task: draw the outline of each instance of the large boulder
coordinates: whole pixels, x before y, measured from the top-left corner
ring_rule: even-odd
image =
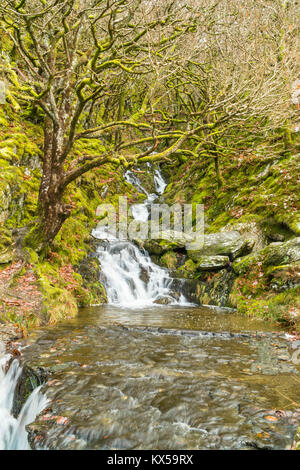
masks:
[[[259,251],[266,247],[268,243],[267,237],[264,231],[259,223],[255,221],[250,221],[248,222],[241,222],[234,225],[230,224],[221,229],[221,232],[238,231],[242,237],[247,241],[247,240],[251,242],[253,246],[252,249],[253,252]]]
[[[197,264],[195,263],[190,259],[188,259],[183,265],[179,267],[175,273],[173,272],[172,274],[178,277],[180,277],[186,279],[194,279],[195,275],[197,271]]]
[[[284,265],[296,262],[300,260],[300,237],[298,237],[283,243],[276,242],[269,245],[260,253],[263,255],[263,267],[272,266],[277,266]]]
[[[182,232],[170,231],[161,231],[160,233],[152,234],[152,239],[147,239],[141,242],[141,240],[133,240],[140,246],[147,250],[151,255],[161,255],[169,251],[184,250],[187,244],[194,240],[192,237]]]
[[[231,290],[235,277],[234,273],[224,269],[216,273],[203,273],[203,276],[198,281],[196,289],[196,293],[197,303],[204,305],[213,305],[217,306],[222,307],[228,306],[229,297]]]
[[[160,263],[158,263],[162,266],[172,270],[176,269],[178,265],[178,259],[176,253],[173,251],[167,251],[160,259]]]
[[[280,292],[287,290],[287,289],[296,288],[300,286],[300,262],[281,266],[272,267],[268,268],[267,273],[269,280],[270,278],[272,288]]]
[[[251,253],[246,256],[235,259],[232,265],[233,270],[237,276],[242,275],[249,271],[253,265],[258,263],[260,261],[260,257],[259,253]]]
[[[196,262],[199,262],[203,256],[215,256],[219,255],[228,256],[232,260],[247,253],[252,249],[253,245],[253,241],[247,240],[237,231],[232,231],[230,232],[221,232],[210,234],[204,235],[203,245],[202,248],[195,250],[188,250],[188,254],[191,259]]]
[[[230,260],[228,256],[203,256],[199,258],[198,262],[195,263],[192,259],[186,259],[186,255],[180,252],[168,251],[160,257],[158,257],[159,262],[156,263],[171,270],[174,277],[193,278],[197,272],[202,271],[217,271],[226,267],[230,265]],[[153,256],[155,262],[156,261],[155,256]]]
[[[249,271],[253,265],[261,263],[264,271],[267,271],[269,267],[275,266],[278,267],[285,267],[294,263],[297,263],[300,259],[300,236],[283,243],[275,242],[270,244],[262,250],[256,253],[252,253],[240,258],[238,258],[234,261],[232,266],[234,271],[237,275],[242,275]],[[283,271],[281,269],[278,273]]]

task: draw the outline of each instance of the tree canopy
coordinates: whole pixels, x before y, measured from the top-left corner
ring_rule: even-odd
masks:
[[[20,104],[31,109],[32,116],[42,122],[44,130],[43,165],[36,225],[30,235],[30,241],[37,249],[52,241],[73,208],[63,200],[69,184],[87,172],[108,163],[126,166],[149,160],[161,161],[179,157],[214,158],[218,186],[222,185],[220,160],[224,154],[233,154],[239,149],[263,139],[270,139],[270,145],[278,146],[278,128],[288,137],[289,123],[295,121],[297,109],[291,102],[291,87],[297,76],[297,2],[250,0],[246,4],[233,0],[158,0],[150,2],[145,0],[19,0],[5,0],[0,7],[1,28],[9,42],[11,60],[2,54],[3,74],[16,91]],[[77,157],[72,150],[76,144],[93,138],[99,151],[92,154],[83,150]]]

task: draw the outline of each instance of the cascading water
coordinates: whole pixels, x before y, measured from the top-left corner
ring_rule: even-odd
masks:
[[[45,408],[48,402],[46,396],[40,392],[40,387],[37,387],[31,394],[23,406],[18,418],[13,417],[12,412],[13,402],[16,386],[22,370],[17,360],[13,360],[6,374],[5,369],[9,356],[5,356],[0,359],[0,450],[30,450],[27,437],[26,425],[34,421],[35,417]]]
[[[156,192],[161,195],[164,191],[167,185],[167,184],[164,180],[159,170],[156,169],[154,175],[154,181]]]
[[[99,260],[101,264],[103,276],[109,303],[116,304],[125,307],[143,307],[158,303],[164,303],[178,305],[187,305],[189,304],[183,295],[179,295],[172,291],[172,280],[168,271],[154,264],[145,250],[140,250],[132,243],[128,241],[122,241],[109,233],[109,227],[103,228],[94,230],[93,234],[95,238],[107,240],[97,249]],[[127,171],[124,178],[148,197],[143,204],[135,204],[131,206],[131,212],[134,219],[139,222],[145,222],[148,220],[151,208],[151,204],[163,193],[167,185],[158,169],[154,171],[154,181],[155,193],[148,193],[137,176],[131,171]]]
[[[146,251],[140,249],[129,241],[122,241],[111,234],[108,227],[94,231],[94,237],[105,240],[98,249],[98,254],[101,265],[109,303],[115,304],[126,307],[141,307],[150,306],[157,303],[165,303],[179,305],[189,305],[184,296],[172,292],[172,280],[168,271],[154,264]],[[13,401],[17,384],[23,370],[16,359],[12,363],[6,373],[5,368],[10,356],[2,356],[0,360],[0,450],[25,450],[29,448],[26,425],[34,421],[37,415],[46,407],[48,402],[46,396],[39,391],[41,387],[37,387],[28,398],[17,418],[12,415]],[[155,170],[153,174],[155,192],[149,194],[145,189],[137,176],[129,170],[125,175],[125,179],[147,196],[143,204],[135,204],[131,206],[131,212],[134,219],[139,222],[144,222],[148,220],[152,204],[164,191],[166,184],[159,170]]]
[[[147,253],[140,250],[130,242],[115,241],[107,243],[98,248],[98,254],[105,280],[105,285],[109,303],[116,304],[125,307],[143,307],[152,305],[154,303],[188,304],[183,295],[176,299],[176,294],[172,292],[171,288],[172,280],[168,272],[153,263]]]

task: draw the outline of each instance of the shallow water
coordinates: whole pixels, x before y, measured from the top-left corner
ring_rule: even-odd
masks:
[[[284,449],[291,446],[296,427],[300,424],[299,367],[292,363],[285,334],[267,323],[242,317],[217,309],[161,306],[141,309],[123,309],[119,307],[106,306],[84,309],[74,320],[33,332],[30,336],[24,351],[25,358],[31,365],[49,368],[53,371],[49,386],[44,387],[53,409],[35,424],[38,433],[43,429],[39,444],[48,448],[93,449],[217,449],[265,447]]]

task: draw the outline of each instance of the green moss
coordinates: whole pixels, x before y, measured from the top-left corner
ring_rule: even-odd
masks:
[[[195,274],[197,270],[197,263],[195,263],[190,259],[188,259],[185,263],[184,265],[179,268],[178,269],[178,273],[180,277],[187,278],[194,278]]]
[[[241,258],[237,258],[233,263],[232,267],[234,271],[237,275],[242,275],[249,271],[251,267],[257,263],[260,257],[256,254],[250,254],[246,256]]]
[[[177,265],[177,258],[176,253],[172,251],[167,251],[160,259],[161,265],[169,269],[176,269]]]
[[[112,164],[102,168],[89,173],[70,186],[66,200],[77,206],[71,217],[66,222],[46,255],[41,256],[28,246],[26,257],[38,280],[38,285],[43,297],[42,312],[32,318],[26,317],[18,311],[6,310],[6,319],[22,325],[25,329],[31,325],[49,322],[54,323],[62,319],[76,315],[78,307],[107,301],[105,291],[98,279],[87,281],[75,269],[91,252],[91,231],[97,222],[95,212],[98,205],[113,198],[116,205],[118,191],[130,194],[130,188],[122,177],[121,169],[117,171]],[[13,255],[13,243],[12,230],[23,227],[28,227],[28,237],[36,247],[38,240],[32,240],[40,179],[40,159],[43,128],[28,121],[7,104],[0,108],[0,119],[2,126],[0,132],[0,247],[1,253],[0,262],[11,262]],[[104,150],[99,140],[87,140],[76,144],[72,157],[83,152],[98,153]],[[107,193],[103,196],[103,188],[107,185]]]

